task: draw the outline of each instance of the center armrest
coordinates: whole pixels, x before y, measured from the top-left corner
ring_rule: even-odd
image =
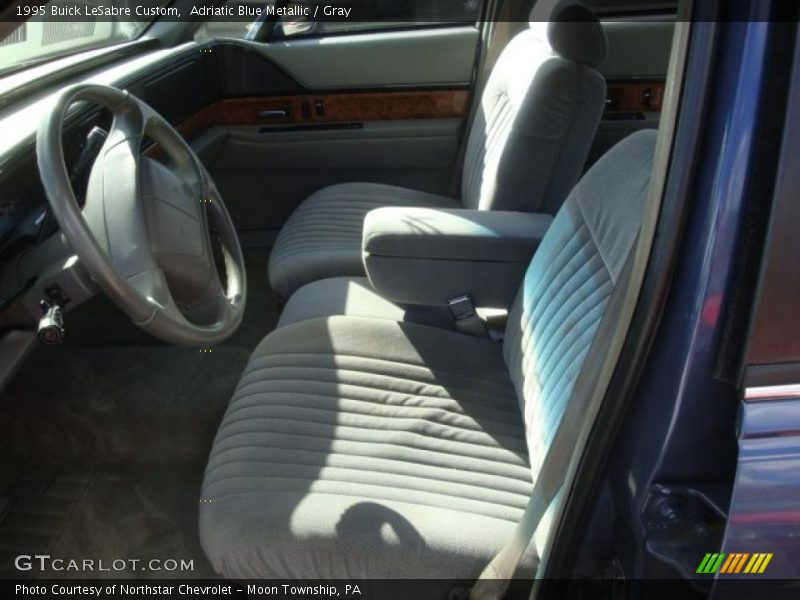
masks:
[[[368,212],[364,223],[363,240],[364,261],[369,279],[377,291],[389,299],[404,304],[445,305],[456,296],[470,293],[476,306],[503,308],[509,307],[522,280],[523,274],[553,218],[549,215],[533,213],[404,207],[385,207]]]

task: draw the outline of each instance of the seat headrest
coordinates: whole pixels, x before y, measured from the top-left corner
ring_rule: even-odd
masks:
[[[576,0],[562,0],[553,8],[549,21],[547,33],[549,42],[553,50],[564,58],[593,67],[597,67],[605,60],[607,49],[607,41],[605,33],[598,17],[588,8]]]

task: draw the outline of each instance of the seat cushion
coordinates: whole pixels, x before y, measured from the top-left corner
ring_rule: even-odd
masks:
[[[475,578],[510,535],[523,512],[532,485],[519,403],[497,342],[415,324],[349,317],[308,320],[275,330],[259,345],[246,369],[217,434],[206,471],[200,507],[200,533],[203,547],[216,571],[229,578]]]
[[[372,286],[366,277],[335,277],[319,280],[302,286],[290,297],[279,319],[278,328],[298,322],[315,318],[341,315],[397,321],[405,321],[454,330],[452,317],[447,307],[403,307],[381,296]]]
[[[361,241],[364,218],[370,210],[386,206],[415,206],[457,208],[462,207],[458,201],[442,196],[389,185],[362,183],[349,183],[327,187],[313,194],[294,211],[278,235],[269,260],[269,277],[272,288],[284,298],[288,298],[296,289],[306,283],[327,277],[364,275],[361,247]]]

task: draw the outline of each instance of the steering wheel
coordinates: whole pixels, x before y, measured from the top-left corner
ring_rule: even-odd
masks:
[[[164,341],[181,345],[203,346],[219,343],[232,334],[241,322],[246,300],[246,279],[243,255],[232,220],[208,172],[182,137],[153,109],[130,93],[106,85],[81,84],[65,89],[41,123],[36,140],[37,159],[43,185],[53,213],[66,240],[96,283],[138,326]],[[67,109],[78,101],[92,101],[109,109],[113,116],[112,127],[91,170],[83,210],[76,200],[64,160],[62,129]],[[145,134],[158,144],[168,160],[160,161],[140,155]],[[212,243],[212,227],[219,241],[225,274],[225,284],[218,271]]]

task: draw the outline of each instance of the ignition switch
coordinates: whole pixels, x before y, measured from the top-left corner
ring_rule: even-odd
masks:
[[[38,337],[41,343],[48,345],[55,345],[62,342],[65,334],[63,312],[63,308],[69,301],[69,299],[58,284],[53,284],[44,290],[44,298],[40,303],[44,316],[39,320],[38,331]]]
[[[39,322],[37,331],[40,342],[46,345],[56,345],[63,341],[65,331],[64,331],[63,308],[56,302],[44,299],[40,304],[44,313]]]

